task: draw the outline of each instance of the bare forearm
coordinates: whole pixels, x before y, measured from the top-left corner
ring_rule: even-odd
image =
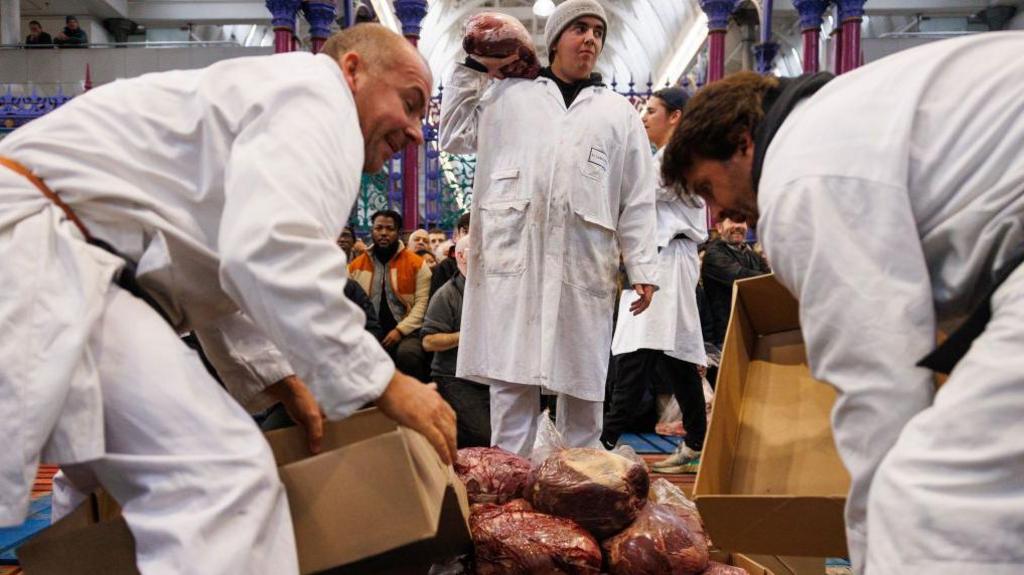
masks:
[[[432,334],[425,336],[422,340],[423,349],[428,352],[439,352],[451,350],[459,346],[460,332],[444,333]]]

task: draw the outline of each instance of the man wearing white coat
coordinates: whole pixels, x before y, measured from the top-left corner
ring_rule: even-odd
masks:
[[[75,488],[87,489],[98,482],[120,503],[136,542],[137,562],[141,573],[180,573],[197,564],[208,573],[299,572],[287,502],[269,448],[244,410],[216,384],[177,334],[195,329],[238,402],[253,407],[268,389],[298,411],[299,419],[314,428],[319,424],[319,402],[327,418],[343,418],[371,400],[399,422],[422,432],[448,461],[454,452],[454,416],[435,390],[395,371],[385,352],[362,327],[362,313],[344,297],[344,260],[334,241],[358,192],[360,171],[377,169],[397,150],[422,140],[420,124],[429,96],[430,74],[420,56],[398,35],[368,24],[337,35],[317,57],[306,53],[229,60],[204,69],[153,74],[97,88],[11,134],[0,147],[0,324],[12,338],[0,351],[0,430],[11,447],[0,454],[0,524],[16,524],[24,518],[33,474],[39,460],[60,464]]]
[[[646,390],[657,384],[673,393],[681,409],[687,434],[675,452],[667,458],[654,464],[654,468],[663,472],[676,473],[692,471],[699,462],[707,426],[702,380],[698,367],[707,363],[696,294],[700,271],[699,245],[707,239],[707,223],[705,203],[694,195],[677,193],[675,189],[657,186],[656,196],[659,293],[646,313],[639,315],[628,314],[626,297],[622,298],[612,345],[617,375],[610,408],[605,420],[602,442],[607,448],[613,446],[635,413]],[[669,87],[657,92],[649,99],[643,119],[648,136],[656,148],[655,165],[660,168],[666,143],[681,119],[689,95],[682,87]]]
[[[532,449],[540,398],[538,388],[559,394],[556,423],[571,446],[599,446],[604,389],[611,339],[616,274],[621,252],[632,283],[640,297],[630,310],[638,314],[649,305],[656,281],[654,178],[650,149],[637,111],[622,97],[607,89],[591,74],[603,44],[608,19],[596,0],[567,0],[548,19],[544,35],[553,55],[551,67],[535,79],[500,79],[500,68],[517,57],[501,60],[481,58],[456,67],[443,99],[440,138],[442,148],[455,153],[477,153],[470,250],[457,376],[491,385],[492,444],[524,455]]]
[[[718,216],[755,222],[777,275],[799,300],[802,328],[813,375],[839,389],[832,420],[837,447],[853,479],[847,506],[847,539],[857,574],[1008,574],[1024,572],[1024,368],[1024,268],[1018,267],[1024,243],[1024,61],[1006,56],[1024,52],[1024,34],[995,32],[939,42],[901,52],[831,80],[816,76],[784,81],[744,73],[712,84],[696,95],[666,152],[664,176],[704,197]],[[931,369],[951,370],[948,382],[936,393]],[[936,348],[937,329],[960,327],[945,345]]]

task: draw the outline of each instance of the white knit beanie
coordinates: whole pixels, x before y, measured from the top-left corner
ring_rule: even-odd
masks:
[[[601,20],[604,24],[607,32],[608,23],[606,14],[600,3],[596,0],[567,0],[558,6],[548,18],[545,27],[545,41],[550,53],[562,32],[576,19],[583,16],[592,16]]]

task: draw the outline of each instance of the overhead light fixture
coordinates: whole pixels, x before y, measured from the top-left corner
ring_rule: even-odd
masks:
[[[536,0],[532,8],[534,14],[539,17],[546,17],[552,14],[556,7],[552,0]]]

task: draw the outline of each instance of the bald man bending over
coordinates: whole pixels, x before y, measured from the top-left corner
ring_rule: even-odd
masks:
[[[0,450],[0,526],[20,523],[26,513],[31,482],[39,459],[61,465],[71,486],[84,491],[99,483],[119,502],[136,541],[137,561],[141,573],[181,573],[198,564],[205,573],[298,573],[298,567],[287,501],[268,447],[246,412],[279,399],[306,428],[314,451],[321,436],[321,415],[340,420],[371,400],[396,421],[424,433],[447,463],[455,454],[455,416],[434,389],[398,372],[374,338],[362,329],[363,313],[344,297],[344,257],[334,243],[356,198],[362,171],[378,171],[386,159],[409,144],[419,144],[432,78],[421,56],[400,37],[379,26],[363,25],[330,38],[322,54],[295,53],[224,61],[204,69],[153,74],[100,87],[12,134],[0,144],[0,325],[14,338],[0,350],[0,434],[20,449]],[[197,332],[230,393],[218,386],[178,336],[187,331]]]

